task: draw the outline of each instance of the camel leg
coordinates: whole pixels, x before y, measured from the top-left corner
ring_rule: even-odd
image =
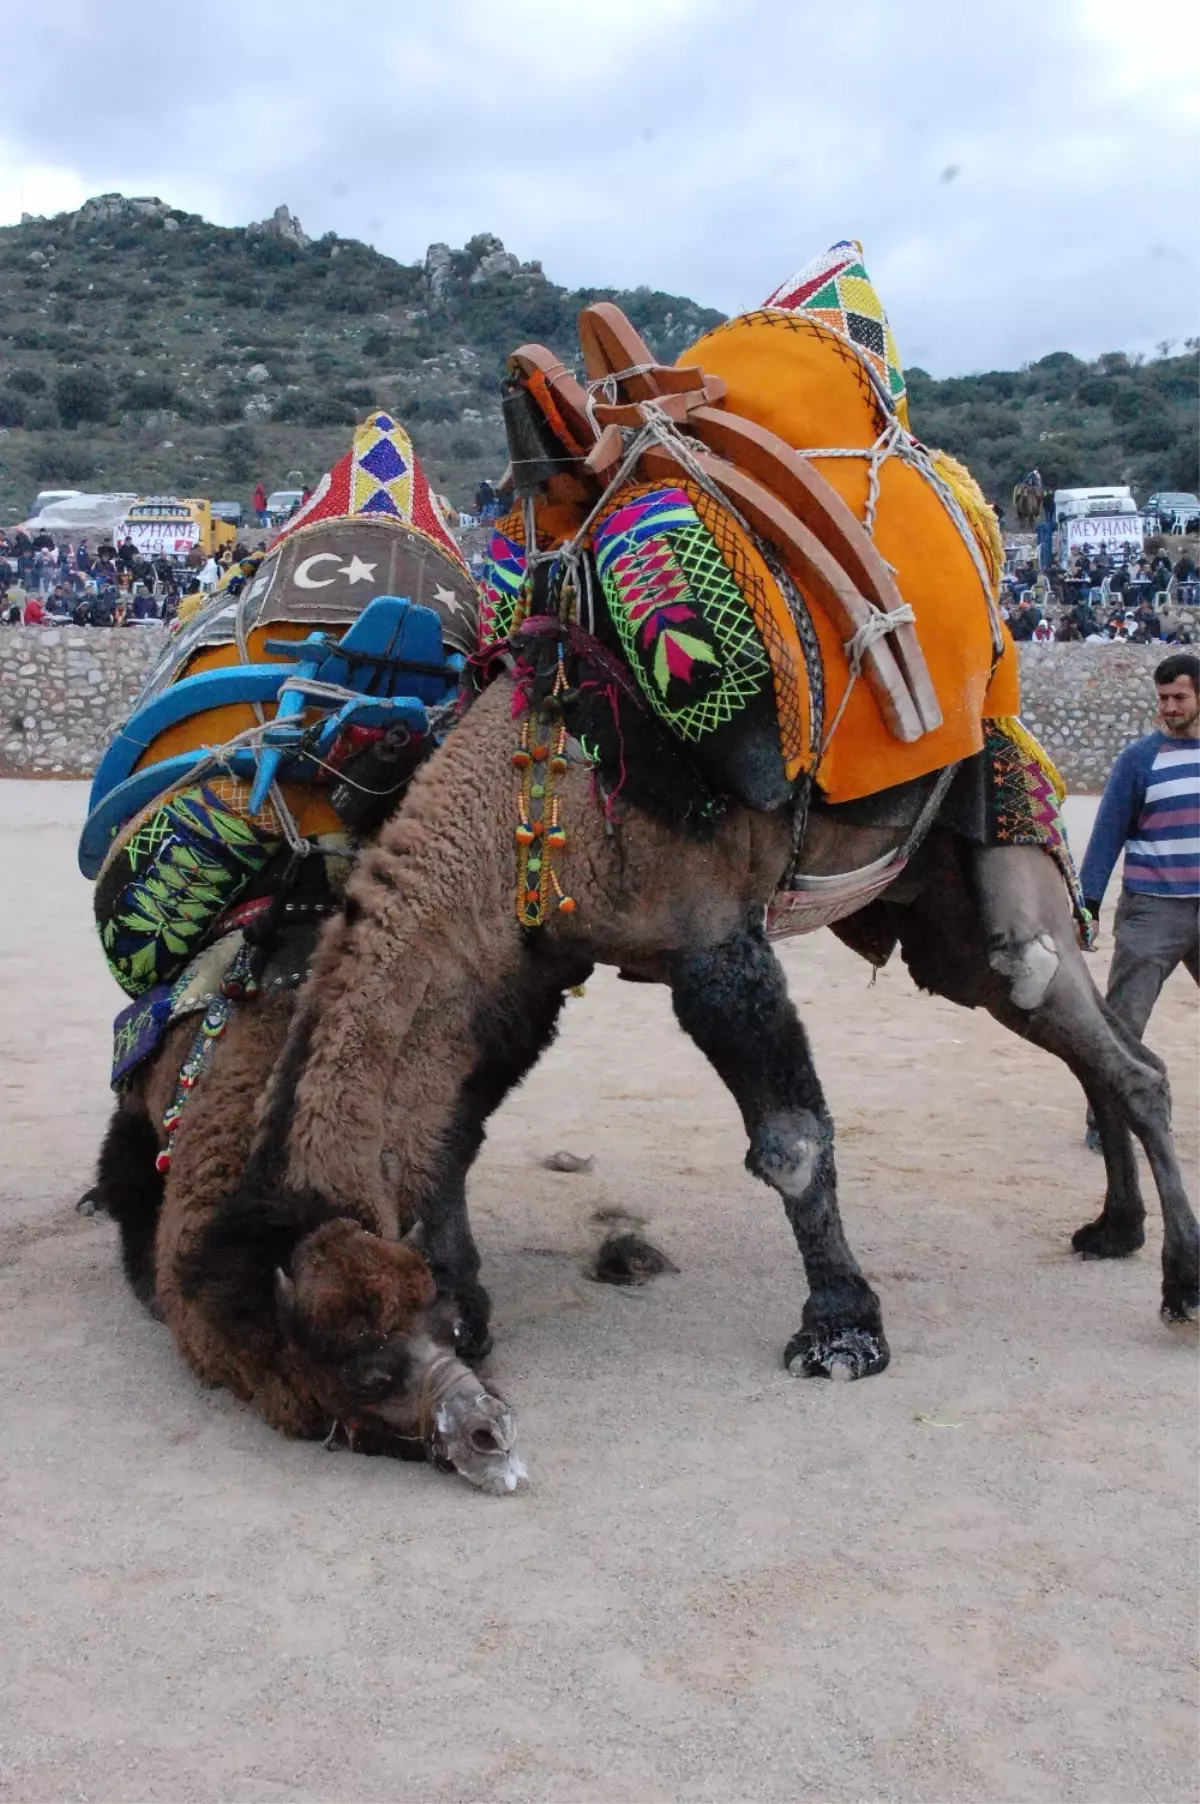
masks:
[[[155,1298],[155,1243],[164,1194],[164,1178],[157,1168],[158,1138],[149,1115],[132,1096],[119,1097],[100,1148],[94,1189],[88,1194],[95,1199],[95,1208],[107,1212],[119,1226],[124,1274],[137,1297],[153,1314],[158,1314]]]
[[[1106,1093],[1097,1094],[1089,1081],[1077,1071],[1088,1099],[1090,1116],[1098,1133],[1106,1171],[1106,1191],[1103,1209],[1098,1219],[1079,1228],[1072,1237],[1072,1246],[1086,1258],[1125,1258],[1143,1247],[1145,1210],[1134,1151],[1134,1142],[1123,1109],[1115,1105]]]
[[[477,1007],[479,1042],[478,1063],[464,1082],[452,1120],[445,1133],[443,1162],[431,1171],[424,1194],[408,1200],[420,1217],[420,1247],[441,1293],[453,1299],[459,1319],[455,1345],[460,1357],[477,1363],[491,1350],[490,1299],[478,1276],[481,1262],[468,1219],[466,1178],[486,1138],[486,1123],[510,1091],[524,1079],[556,1035],[566,988],[586,980],[591,967],[577,967],[569,971],[548,969],[546,961],[528,954],[521,968],[503,983],[501,992],[486,1009]]]
[[[838,1212],[833,1128],[804,1030],[787,993],[784,975],[760,925],[745,925],[719,945],[675,957],[671,970],[672,1003],[681,1026],[706,1055],[740,1107],[749,1139],[746,1168],[780,1193],[803,1260],[810,1289],[799,1329],[783,1354],[789,1370],[802,1375],[858,1378],[882,1371],[890,1360],[878,1301],[847,1244]]]
[[[1200,1301],[1200,1229],[1188,1201],[1171,1135],[1169,1086],[1163,1062],[1145,1048],[1107,1006],[1095,988],[1080,951],[1064,886],[1051,859],[1035,847],[999,847],[971,852],[975,895],[962,879],[946,881],[946,863],[911,908],[895,910],[905,959],[919,984],[969,1006],[983,1005],[1004,1025],[1062,1059],[1078,1077],[1095,1110],[1106,1163],[1107,1195],[1101,1217],[1076,1232],[1075,1249],[1091,1257],[1123,1257],[1140,1245],[1144,1215],[1129,1130],[1142,1142],[1155,1180],[1164,1220],[1162,1313],[1171,1321],[1193,1315]]]

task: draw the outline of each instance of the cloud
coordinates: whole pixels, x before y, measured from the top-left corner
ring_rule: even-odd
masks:
[[[10,65],[20,70],[21,102],[0,127],[0,210],[54,211],[104,189],[154,193],[222,223],[246,223],[286,200],[312,233],[333,229],[413,261],[434,238],[456,243],[486,229],[569,285],[650,283],[731,310],[755,304],[793,268],[837,237],[861,237],[906,360],[938,373],[1006,366],[1064,347],[1085,356],[1194,334],[1199,264],[1194,217],[1197,127],[1194,84],[1174,81],[1172,68],[1194,66],[1197,24],[1181,0],[1142,0],[1135,17],[1111,0],[913,0],[819,0],[620,0],[571,8],[556,0],[447,0],[437,9],[410,3],[363,13],[306,0],[208,0],[166,14],[156,0],[60,0],[53,18],[9,33]]]

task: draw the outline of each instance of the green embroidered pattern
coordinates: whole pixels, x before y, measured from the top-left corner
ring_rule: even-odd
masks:
[[[597,527],[594,542],[598,572],[625,657],[654,711],[685,741],[697,742],[735,717],[771,681],[769,661],[748,605],[713,537],[682,490],[666,489],[639,494],[610,515]]]
[[[96,918],[105,955],[116,980],[132,997],[174,977],[197,952],[220,915],[236,901],[254,875],[263,870],[280,846],[280,840],[229,807],[204,785],[175,794],[132,834],[98,881],[95,899]]]

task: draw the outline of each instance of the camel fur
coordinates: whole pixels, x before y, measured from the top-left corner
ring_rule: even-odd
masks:
[[[383,1221],[358,1206],[340,1209],[314,1193],[280,1198],[265,1191],[250,1151],[264,1097],[262,1080],[284,1048],[293,999],[285,994],[247,1003],[234,1013],[184,1111],[165,1179],[154,1162],[167,1136],[158,1128],[195,1030],[195,1018],[179,1023],[121,1096],[99,1157],[96,1196],[120,1225],[125,1271],[135,1292],[168,1325],[183,1356],[204,1384],[224,1387],[253,1407],[270,1425],[291,1436],[325,1439],[339,1425],[365,1450],[416,1452],[418,1443],[487,1489],[511,1489],[513,1429],[508,1407],[454,1358],[455,1320],[418,1251],[398,1239],[395,1210]],[[459,1442],[473,1438],[464,1458],[456,1458]]]

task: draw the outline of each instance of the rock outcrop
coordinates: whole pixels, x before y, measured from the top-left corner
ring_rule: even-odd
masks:
[[[313,240],[303,231],[299,218],[292,214],[286,204],[280,204],[269,219],[259,222],[251,223],[247,228],[248,233],[278,238],[300,249],[307,249]]]

